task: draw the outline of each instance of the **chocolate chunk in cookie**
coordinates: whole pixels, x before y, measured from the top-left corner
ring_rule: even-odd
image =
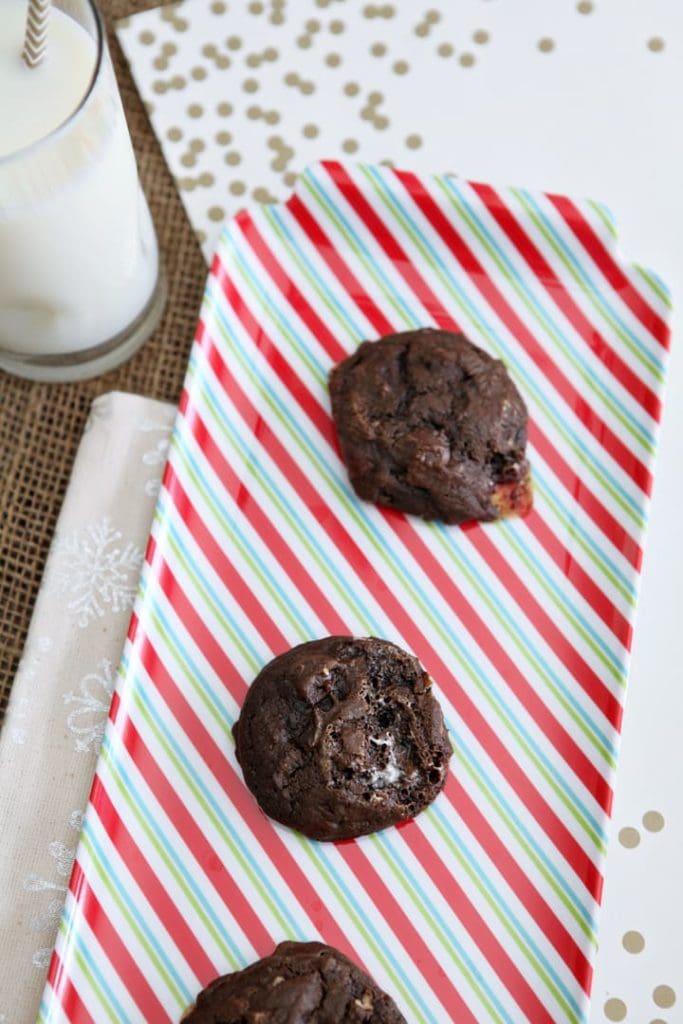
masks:
[[[273,954],[252,964],[243,970],[218,978],[199,994],[195,1005],[183,1019],[183,1024],[407,1024],[390,996],[382,992],[367,974],[340,952],[329,946],[315,942],[306,943],[284,942],[278,945]]]
[[[250,688],[234,731],[237,755],[247,784],[263,810],[271,817],[317,840],[339,840],[371,833],[415,816],[433,801],[444,784],[451,750],[439,704],[431,692],[431,680],[416,658],[383,639],[334,636],[302,644],[275,658],[261,671]]]
[[[460,334],[425,328],[366,342],[330,372],[330,389],[333,413],[342,452],[354,490],[362,499],[451,524],[473,519],[488,520],[527,512],[532,505],[530,475],[525,455],[528,410],[502,362],[497,361]]]

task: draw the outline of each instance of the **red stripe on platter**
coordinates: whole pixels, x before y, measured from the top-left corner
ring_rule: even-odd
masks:
[[[203,987],[220,972],[199,942],[183,915],[175,904],[121,818],[100,777],[96,775],[90,800],[104,830],[180,954],[191,968]]]
[[[582,310],[567,288],[499,195],[491,186],[470,182],[470,187],[525,261],[555,304],[590,349],[621,384],[654,420],[659,421],[661,414],[661,401],[658,397],[619,354]]]
[[[102,906],[96,894],[90,885],[80,864],[77,860],[74,864],[70,885],[71,892],[78,892],[78,903],[80,911],[90,927],[107,959],[117,976],[120,983],[126,990],[140,1011],[141,1019],[161,1024],[172,1024],[172,1019],[165,1010]],[[90,950],[96,959],[97,954],[96,950]]]
[[[226,464],[211,436],[207,432],[206,437],[207,460],[221,484],[226,484],[222,477],[222,471]],[[533,915],[538,906],[545,907],[539,927],[546,929],[553,914],[537,893],[536,901],[530,900],[527,907]],[[232,469],[227,466],[229,473],[227,486],[237,488],[241,494],[243,485]],[[351,633],[346,622],[336,622],[333,629],[322,619],[325,629],[346,634]],[[504,864],[501,869],[503,874],[515,890],[519,892],[518,879],[510,876],[508,865]],[[316,607],[313,603],[316,596],[298,586],[299,591],[311,607]],[[571,966],[576,961],[577,955],[573,948],[570,936],[569,943],[568,962]],[[178,602],[179,592],[175,583],[170,583],[168,589],[173,595],[174,603]],[[529,892],[536,892],[528,882],[522,898],[526,905]],[[272,530],[261,535],[261,539],[267,546],[273,535]],[[262,611],[259,607],[253,620],[257,631]],[[557,933],[561,935],[565,933],[559,921],[555,918]],[[187,621],[186,611],[179,607],[183,621]],[[241,680],[236,689],[236,699],[241,691]],[[195,422],[199,422],[199,415],[196,411],[193,418]]]
[[[622,269],[575,204],[569,198],[557,195],[547,195],[548,199],[555,207],[613,288],[636,317],[663,348],[667,349],[670,341],[670,328],[632,284]]]
[[[651,494],[652,478],[648,469],[602,418],[566,376],[515,311],[459,233],[415,175],[401,171],[397,176],[411,199],[460,264],[485,301],[565,402],[568,408],[614,460],[646,494]],[[377,217],[348,173],[340,164],[325,164],[326,168],[336,186],[359,216],[366,224],[388,255],[394,246],[386,241],[390,236],[386,224]],[[397,268],[402,271],[402,265],[397,262]]]
[[[601,888],[601,878],[594,863],[520,768],[516,761],[424,635],[330,508],[322,505],[320,496],[306,476],[263,419],[259,419],[258,441],[268,453],[310,512],[318,521],[361,582],[365,583],[410,648],[449,694],[460,715],[520,798],[593,896],[597,898]],[[210,344],[206,332],[202,340],[206,359],[216,375],[225,395],[250,430],[255,420],[255,409],[232,375],[217,349]]]
[[[52,955],[49,971],[47,977],[47,982],[55,994],[68,1021],[72,1024],[96,1024],[82,1000],[74,983],[71,979],[56,949]]]
[[[571,499],[581,507],[605,536],[627,559],[639,571],[642,560],[642,550],[628,533],[569,465],[534,421],[529,422],[529,438],[567,491]],[[318,246],[321,257],[335,274],[348,296],[370,321],[379,335],[392,333],[396,328],[384,315],[341,259],[332,242],[306,208],[299,197],[295,195],[287,204],[290,211],[312,242]],[[214,269],[217,276],[225,278],[225,269],[220,265]],[[450,329],[458,330],[455,320],[450,320]]]
[[[556,626],[516,575],[511,567],[498,553],[494,545],[490,544],[485,550],[485,559],[509,593],[515,592],[518,604],[561,660],[567,669],[577,676],[579,683],[612,724],[620,719],[621,707],[618,701]],[[273,342],[258,325],[253,315],[222,267],[218,279],[228,302],[249,336],[254,341],[271,367],[330,446],[338,453],[336,434],[329,414],[302,383],[289,365],[281,360],[271,361],[271,355],[276,349]],[[406,523],[403,540],[411,537],[414,555],[430,579],[430,573],[425,567],[425,561],[433,562],[433,557],[403,516],[392,516],[387,512],[385,516],[396,532],[398,522]],[[556,557],[560,556],[560,568],[572,579],[573,558],[548,529],[539,528],[538,533]],[[590,592],[601,612],[608,615],[609,621],[620,624],[619,613],[598,588],[591,588]],[[199,343],[204,344],[205,326],[199,330]],[[469,538],[481,553],[482,547],[473,536]],[[457,611],[461,605],[459,600],[453,608]]]

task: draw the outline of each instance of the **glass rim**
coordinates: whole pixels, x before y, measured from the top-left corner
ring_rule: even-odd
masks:
[[[0,169],[18,160],[23,159],[47,146],[64,133],[79,116],[88,103],[99,77],[103,62],[105,43],[105,31],[103,18],[94,0],[83,0],[93,13],[96,30],[96,45],[97,49],[95,64],[87,89],[77,105],[67,117],[46,134],[32,142],[16,150],[0,156]],[[71,16],[65,11],[66,16]]]

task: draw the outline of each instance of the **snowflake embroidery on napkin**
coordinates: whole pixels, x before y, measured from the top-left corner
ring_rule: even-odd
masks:
[[[114,679],[111,662],[105,658],[100,661],[95,671],[86,674],[78,683],[78,692],[70,692],[63,695],[64,705],[74,705],[67,718],[67,726],[75,739],[75,751],[80,752],[99,751],[105,729],[114,687]]]
[[[104,616],[107,609],[114,613],[132,608],[144,554],[137,545],[129,541],[124,543],[122,533],[113,527],[108,517],[104,515],[100,520],[57,539],[52,557],[55,566],[53,579],[60,593],[67,598],[67,608],[74,615],[79,626],[84,629],[91,621]]]
[[[49,898],[40,911],[30,919],[29,925],[31,932],[56,931],[68,889],[68,882],[76,852],[76,846],[69,846],[62,842],[56,840],[48,844],[48,851],[53,863],[57,878],[45,878],[35,873],[29,874],[23,881],[23,887],[26,892],[41,894],[49,894]],[[32,963],[36,968],[45,969],[49,964],[52,951],[52,944],[35,950],[32,956]],[[79,811],[72,811],[68,819],[69,827],[79,834],[83,821],[83,813]]]

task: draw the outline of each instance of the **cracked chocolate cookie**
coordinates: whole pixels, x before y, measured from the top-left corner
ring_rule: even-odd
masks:
[[[416,658],[394,644],[381,639],[332,636],[300,645],[275,658],[261,671],[250,688],[234,731],[236,752],[247,785],[266,814],[316,840],[334,841],[368,834],[413,817],[433,801],[445,783],[451,749],[440,706],[431,691],[431,680]]]
[[[195,1005],[183,1019],[183,1024],[288,1024],[407,1024],[391,998],[380,990],[370,977],[343,954],[331,947],[320,943],[283,942],[278,945],[273,954],[252,964],[243,970],[218,978],[199,994]]]
[[[461,334],[426,328],[364,342],[353,354],[333,368],[329,376],[332,409],[341,449],[353,488],[361,499],[451,524],[473,519],[488,520],[528,512],[532,500],[529,468],[525,456],[527,433],[527,409],[503,363],[491,357]]]

